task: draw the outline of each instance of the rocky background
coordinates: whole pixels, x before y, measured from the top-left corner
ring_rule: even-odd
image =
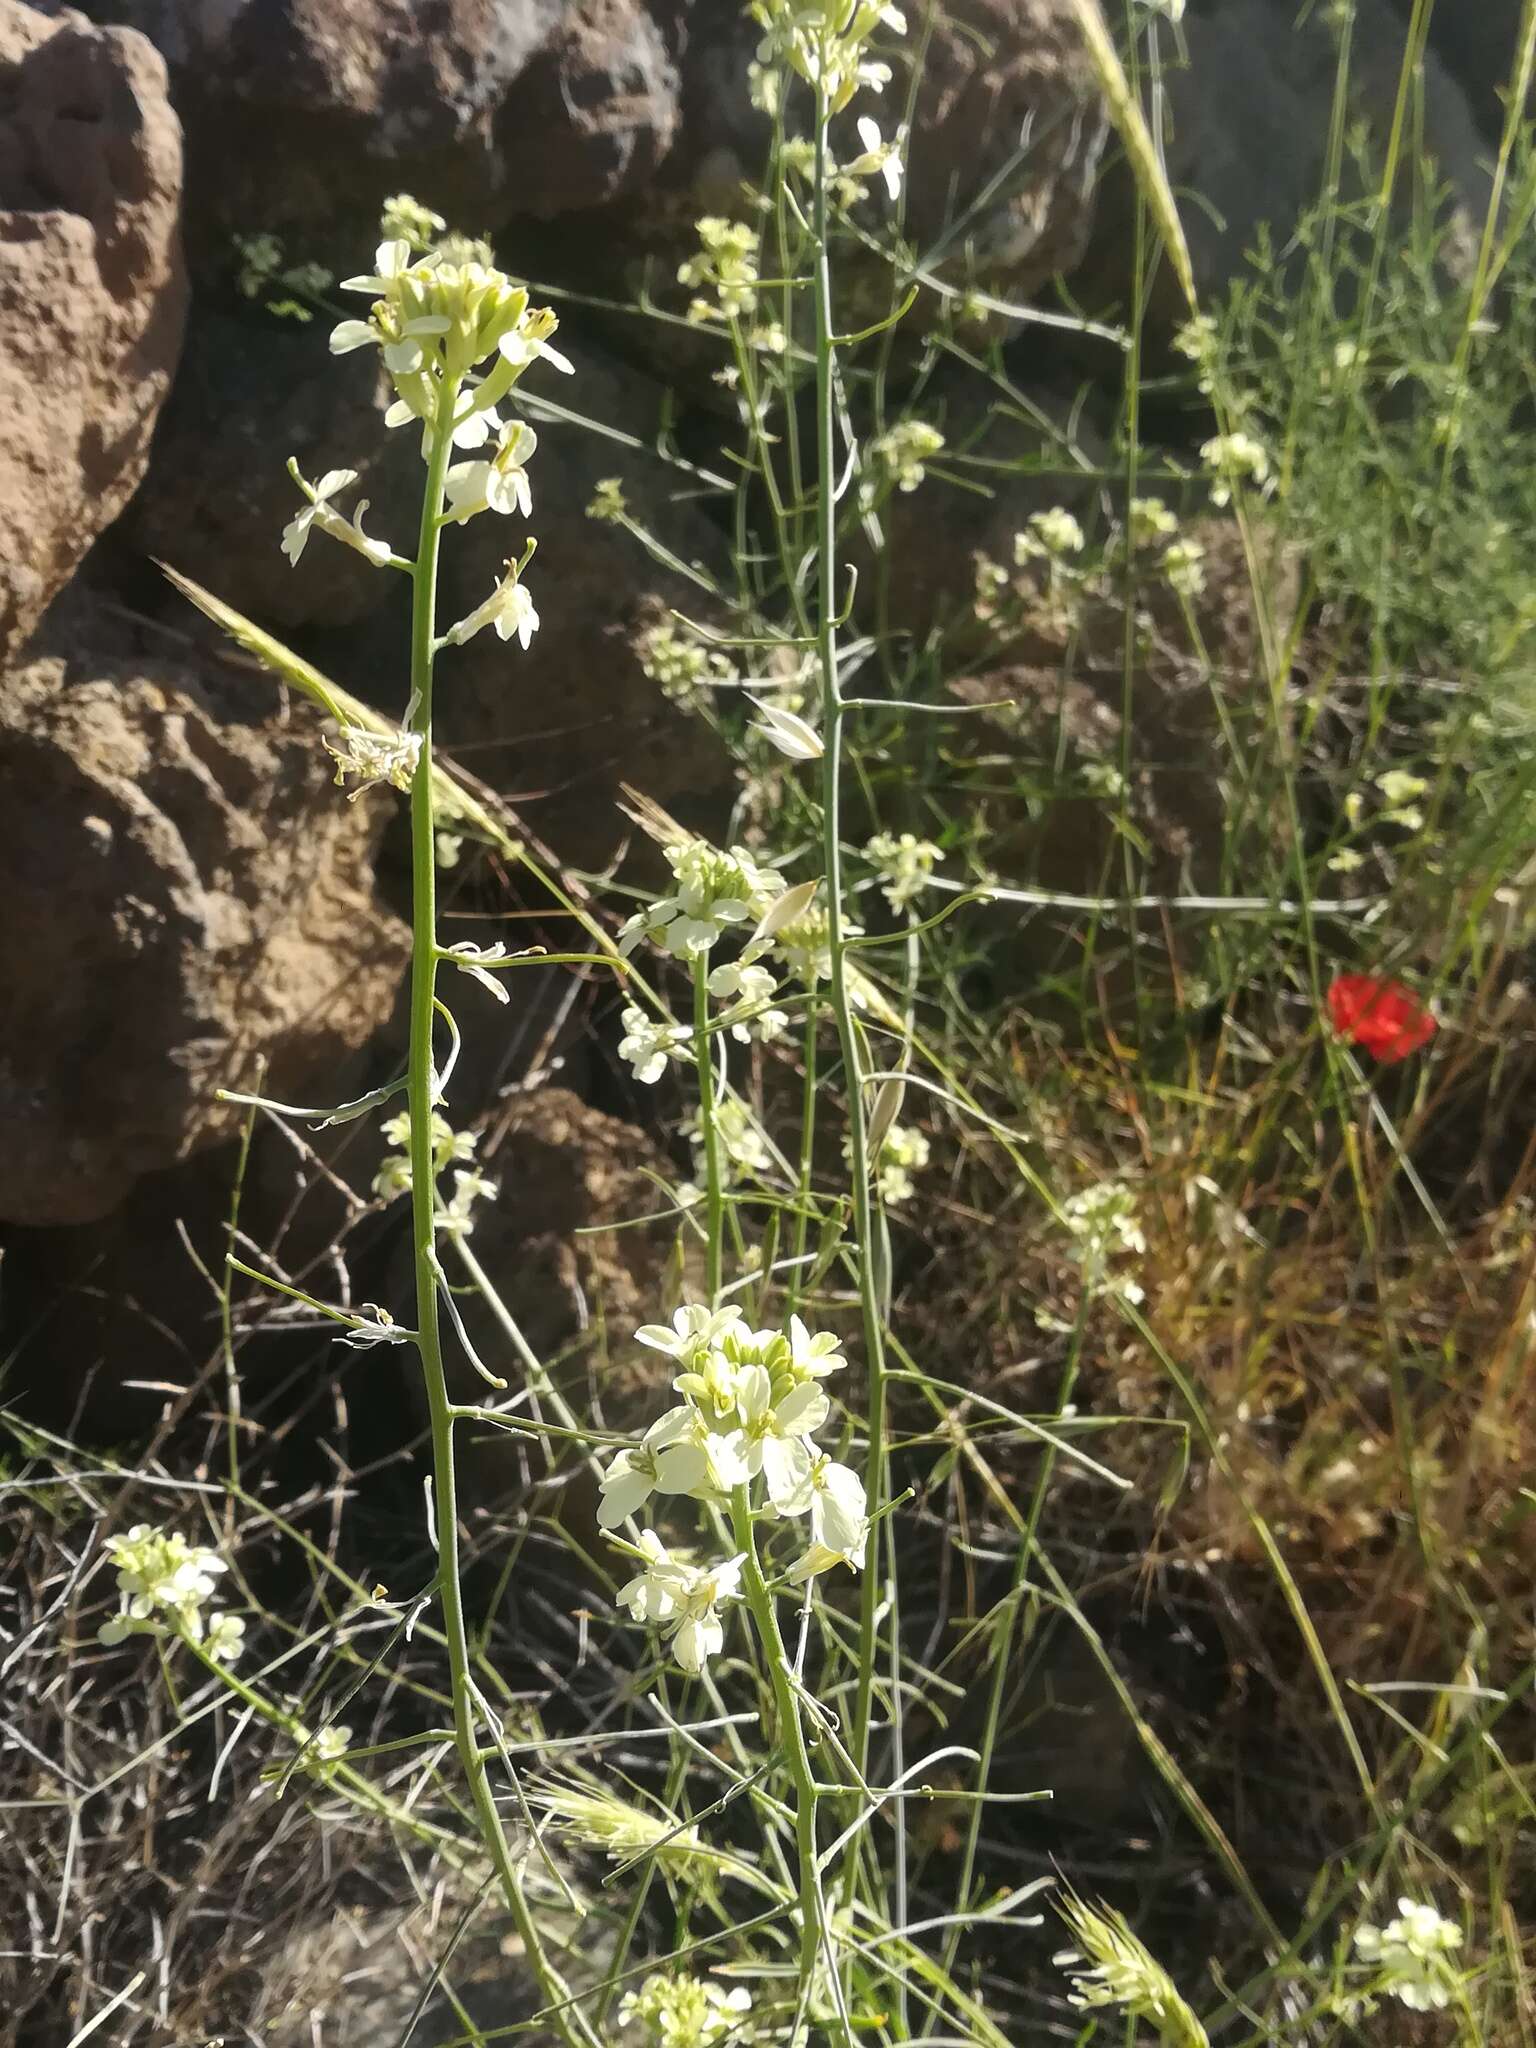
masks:
[[[638,665],[635,637],[685,590],[621,532],[584,517],[596,480],[622,467],[629,497],[683,558],[723,562],[728,538],[647,449],[666,418],[679,445],[707,454],[722,432],[708,375],[626,304],[647,289],[664,301],[695,221],[759,171],[764,140],[745,87],[753,36],[734,0],[124,0],[81,11],[0,0],[0,1029],[0,1356],[50,1419],[108,1434],[132,1430],[210,1367],[217,1315],[194,1259],[219,1260],[240,1115],[213,1092],[254,1083],[284,1101],[337,1100],[396,1064],[405,944],[401,863],[385,799],[340,802],[310,714],[218,642],[161,578],[159,561],[189,573],[385,710],[404,702],[401,593],[347,552],[317,545],[291,570],[277,547],[295,500],[283,466],[357,468],[375,532],[412,529],[416,460],[355,358],[330,358],[325,327],[273,315],[282,280],[251,289],[252,246],[280,271],[365,269],[384,197],[407,190],[494,246],[504,267],[562,291],[562,340],[580,375],[557,395],[610,436],[576,425],[543,431],[538,473],[542,629],[525,657],[484,636],[456,658],[443,736],[561,861],[592,870],[619,846],[621,778],[701,824],[724,814],[731,774],[707,730],[668,703]],[[1049,299],[1060,274],[1084,311],[1113,313],[1129,289],[1131,192],[1066,0],[946,0],[937,9],[910,150],[908,227],[937,267],[1012,303]],[[645,1301],[655,1249],[639,1234],[577,1240],[579,1226],[645,1205],[650,1148],[600,1051],[609,1021],[590,993],[553,974],[518,982],[519,1022],[469,1014],[476,1096],[503,1205],[487,1232],[535,1344],[552,1351],[591,1325],[593,1276],[621,1319]],[[1236,272],[1262,221],[1283,236],[1319,189],[1335,55],[1317,10],[1298,28],[1296,0],[1191,0],[1181,32],[1189,60],[1167,76],[1171,178],[1182,193],[1198,284],[1212,293]],[[1478,220],[1520,0],[1437,8],[1424,73],[1425,135],[1453,205]],[[260,1131],[242,1222],[299,1273],[366,1209],[371,1139],[354,1127],[338,1149],[305,1162],[298,1210],[288,1141]],[[905,623],[919,627],[969,591],[971,554],[1043,501],[924,497],[892,536]],[[1020,323],[1009,345],[1012,381],[1048,414],[1113,369],[1045,328]],[[1355,38],[1357,113],[1380,128],[1391,116],[1408,8],[1361,0]],[[474,528],[448,554],[450,617],[489,589],[499,536]],[[985,394],[954,380],[940,392],[949,419],[985,423]],[[468,879],[456,907],[465,918],[516,906]],[[1154,347],[1180,313],[1171,297],[1152,306]]]

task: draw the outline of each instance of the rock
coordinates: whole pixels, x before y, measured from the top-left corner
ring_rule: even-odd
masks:
[[[408,936],[375,898],[371,858],[383,807],[343,801],[308,713],[275,704],[271,685],[204,673],[108,641],[90,620],[74,641],[9,674],[0,695],[0,778],[10,795],[0,815],[0,871],[8,878],[0,916],[11,966],[0,1009],[0,1220],[72,1224],[105,1216],[142,1176],[230,1133],[243,1112],[213,1099],[216,1087],[250,1088],[264,1058],[266,1092],[293,1101],[315,1086],[332,1100],[344,1058],[368,1039],[392,1007]]]
[[[539,388],[578,408],[583,417],[634,436],[641,446],[630,449],[574,421],[535,419],[540,443],[530,469],[538,553],[527,577],[542,622],[527,652],[486,630],[440,659],[437,731],[474,772],[514,802],[546,844],[567,863],[590,870],[606,864],[628,829],[616,806],[620,783],[633,783],[698,831],[720,829],[735,786],[723,745],[704,721],[670,702],[641,668],[640,644],[672,605],[706,621],[716,613],[707,591],[662,565],[625,529],[586,516],[599,480],[618,474],[635,519],[685,562],[702,560],[720,577],[729,573],[721,531],[688,498],[696,486],[648,452],[665,402],[660,388],[583,340],[566,342],[578,374],[559,390],[546,375]],[[524,539],[524,522],[487,514],[445,538],[439,617],[449,624],[481,604]]]
[[[161,423],[148,475],[123,523],[125,535],[138,549],[188,574],[259,623],[274,629],[354,626],[395,595],[399,578],[322,535],[313,536],[296,566],[280,550],[282,530],[303,502],[285,467],[291,455],[312,483],[329,469],[352,468],[360,480],[338,503],[349,516],[358,500],[367,500],[366,531],[413,555],[423,482],[419,434],[385,428],[383,410],[392,397],[371,353],[333,358],[322,323],[298,328],[199,310],[192,319],[182,369]]]
[[[1246,270],[1266,226],[1280,249],[1323,197],[1338,49],[1323,7],[1300,14],[1293,0],[1200,0],[1186,12],[1181,32],[1189,61],[1180,64],[1164,40],[1165,154],[1202,303],[1220,297]],[[1474,251],[1489,192],[1485,150],[1464,95],[1432,51],[1423,66],[1422,163],[1418,128],[1397,191],[1406,217],[1417,174],[1449,189],[1450,266],[1461,269]],[[1091,314],[1123,312],[1132,290],[1136,200],[1133,179],[1122,158],[1104,178],[1090,247],[1072,282],[1074,296]],[[1349,108],[1380,152],[1392,121],[1405,45],[1404,25],[1389,0],[1357,0]],[[1163,263],[1152,282],[1146,331],[1153,342],[1167,337],[1189,314],[1169,265]]]
[[[152,431],[180,352],[186,293],[178,233],[182,162],[180,130],[168,103],[164,67],[144,39],[128,31],[96,28],[68,11],[51,19],[16,0],[0,0],[0,363],[0,660],[21,646],[96,537],[120,512],[144,473]]]
[[[1106,111],[1070,0],[948,0],[935,14],[917,94],[908,153],[906,233],[917,241],[920,262],[957,284],[974,283],[1005,298],[1027,299],[1060,272],[1071,272],[1086,246],[1093,215],[1093,190],[1109,131]]]
[[[479,1148],[485,1169],[499,1184],[498,1199],[476,1226],[473,1248],[503,1289],[508,1306],[538,1358],[549,1363],[576,1347],[584,1355],[577,1374],[584,1380],[594,1354],[605,1363],[598,1391],[611,1427],[626,1428],[640,1418],[633,1404],[650,1400],[658,1383],[654,1362],[632,1343],[634,1329],[659,1314],[666,1264],[679,1228],[676,1217],[635,1224],[668,1208],[657,1178],[670,1176],[669,1164],[651,1139],[635,1126],[592,1108],[565,1088],[546,1087],[511,1098],[499,1119],[493,1117]],[[506,1365],[506,1344],[486,1339]],[[604,1233],[602,1225],[634,1225]]]
[[[604,206],[622,194],[645,188],[673,143],[680,112],[680,82],[672,52],[657,20],[636,0],[580,0],[573,13],[516,82],[504,105],[497,131],[509,203],[516,213],[545,218]]]
[[[194,263],[200,277],[228,265],[232,235],[276,234],[290,259],[318,261],[342,276],[357,271],[359,247],[369,249],[382,200],[405,188],[468,232],[483,233],[507,219],[512,195],[496,139],[497,117],[511,83],[575,9],[575,0],[236,0],[212,8],[196,0],[125,0],[126,13],[155,41],[173,68],[176,102],[188,129]]]

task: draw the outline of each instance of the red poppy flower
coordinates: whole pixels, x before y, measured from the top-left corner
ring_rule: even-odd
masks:
[[[1349,974],[1336,977],[1328,988],[1327,1001],[1332,1027],[1341,1038],[1362,1048],[1383,1064],[1399,1063],[1424,1046],[1436,1030],[1436,1019],[1410,988],[1398,982],[1374,976]]]

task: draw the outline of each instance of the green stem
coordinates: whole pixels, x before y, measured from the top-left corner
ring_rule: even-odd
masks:
[[[411,791],[413,899],[413,940],[408,1077],[413,1241],[417,1314],[416,1338],[429,1410],[434,1482],[433,1504],[440,1593],[451,1678],[455,1741],[478,1826],[519,1934],[547,2001],[562,2006],[561,2031],[570,2048],[597,2048],[597,2040],[545,1953],[501,1822],[487,1767],[477,1741],[474,1687],[461,1580],[452,1403],[448,1392],[440,1332],[436,1243],[436,1178],[432,1129],[436,1088],[433,1054],[437,968],[440,955],[436,925],[432,707],[437,578],[445,477],[452,450],[450,429],[458,387],[452,379],[440,387],[424,495],[414,582],[411,672],[413,711],[410,729],[422,739]]]
[[[718,1307],[723,1281],[724,1202],[718,1130],[716,1126],[713,1054],[709,1038],[708,973],[707,955],[694,962],[694,1023],[695,1055],[700,1093],[699,1128],[703,1144],[706,1179],[707,1229],[707,1291],[711,1308]]]
[[[834,415],[835,350],[829,252],[828,109],[824,85],[817,84],[815,114],[814,287],[817,459],[817,646],[823,701],[823,854],[825,870],[830,999],[845,1073],[855,1255],[866,1358],[868,1443],[865,1483],[871,1516],[884,1495],[886,1393],[883,1326],[877,1290],[862,1056],[849,988],[841,865],[840,782],[843,708],[837,667],[836,534]],[[850,1748],[861,1777],[866,1774],[881,1576],[877,1524],[870,1523],[862,1579],[856,1700]]]
[[[800,1924],[799,1981],[802,1991],[814,1982],[819,1954],[825,1954],[830,1972],[832,1958],[816,1864],[816,1809],[819,1795],[806,1741],[800,1706],[773,1599],[764,1579],[757,1553],[747,1487],[735,1488],[731,1502],[733,1538],[743,1557],[742,1587],[770,1673],[777,1719],[777,1741],[794,1787]],[[856,2048],[850,2032],[838,2028],[847,2048]],[[794,2048],[804,2039],[803,2025],[797,2032]]]

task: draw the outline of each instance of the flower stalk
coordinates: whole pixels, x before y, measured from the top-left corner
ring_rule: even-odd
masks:
[[[843,706],[838,670],[837,527],[835,436],[836,348],[830,266],[830,106],[824,67],[818,67],[814,84],[814,176],[812,235],[817,467],[817,601],[816,652],[822,694],[822,843],[826,897],[829,1000],[845,1072],[854,1252],[865,1349],[868,1435],[865,1487],[870,1517],[876,1517],[884,1491],[886,1391],[883,1324],[874,1251],[875,1232],[861,1046],[850,988],[840,831]],[[876,1653],[876,1627],[881,1585],[877,1523],[871,1519],[864,1558],[851,1755],[862,1776],[867,1763]]]
[[[410,732],[421,741],[411,788],[412,872],[412,965],[407,1099],[410,1113],[411,1198],[417,1346],[428,1406],[433,1466],[432,1509],[440,1595],[451,1680],[455,1744],[480,1832],[510,1912],[568,2048],[597,2048],[597,2038],[546,1952],[501,1821],[476,1729],[476,1694],[466,1624],[459,1549],[454,1431],[455,1414],[447,1383],[439,1321],[437,1190],[433,1121],[438,1083],[433,1053],[438,961],[432,731],[437,579],[447,470],[453,453],[451,426],[459,394],[458,379],[442,380],[433,419],[413,584]]]

